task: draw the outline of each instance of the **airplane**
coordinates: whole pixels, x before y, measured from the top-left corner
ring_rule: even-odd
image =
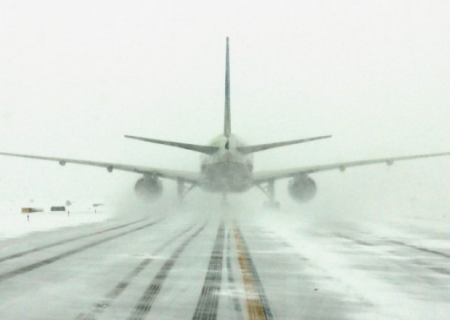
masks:
[[[334,170],[343,171],[348,168],[383,163],[391,165],[395,162],[424,158],[444,156],[450,155],[450,152],[436,153],[382,158],[294,168],[269,171],[253,171],[253,154],[259,152],[280,147],[320,140],[330,138],[332,135],[327,135],[281,142],[253,145],[248,145],[231,132],[229,39],[226,37],[225,100],[225,112],[223,133],[214,138],[209,145],[200,145],[161,140],[129,135],[124,135],[127,138],[184,149],[197,152],[202,154],[200,172],[192,172],[123,164],[64,158],[0,152],[0,155],[58,162],[63,166],[69,163],[107,168],[108,173],[117,170],[137,173],[143,176],[135,182],[134,190],[136,195],[145,200],[154,201],[162,194],[163,188],[161,179],[175,180],[177,184],[177,194],[181,201],[191,190],[197,187],[209,192],[222,193],[224,202],[227,203],[227,195],[231,193],[243,193],[254,187],[258,188],[266,195],[268,200],[265,204],[268,208],[278,209],[280,204],[275,198],[275,181],[289,178],[288,191],[292,199],[299,203],[307,202],[317,194],[317,187],[315,182],[309,175],[319,172]]]

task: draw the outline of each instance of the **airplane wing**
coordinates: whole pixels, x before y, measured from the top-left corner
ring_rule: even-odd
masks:
[[[25,158],[59,162],[59,164],[63,166],[68,163],[100,167],[105,168],[110,172],[114,170],[126,171],[141,174],[148,174],[157,175],[160,177],[174,180],[181,179],[187,182],[196,183],[200,181],[200,174],[193,172],[172,170],[130,165],[106,162],[101,162],[95,161],[74,159],[54,157],[50,157],[31,155],[11,153],[0,152],[0,155],[7,156]]]
[[[347,168],[374,164],[385,163],[391,166],[394,162],[434,157],[445,156],[450,155],[450,152],[445,152],[443,153],[437,153],[417,155],[396,157],[382,158],[339,163],[322,165],[311,166],[288,169],[256,172],[253,175],[253,182],[257,184],[269,181],[287,178],[302,174],[310,174],[318,172],[334,170],[336,169],[343,171]]]

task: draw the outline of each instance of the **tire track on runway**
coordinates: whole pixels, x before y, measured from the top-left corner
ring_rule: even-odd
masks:
[[[410,244],[405,243],[401,241],[395,240],[388,240],[388,242],[399,245],[407,247],[420,251],[431,254],[435,255],[448,259],[450,259],[450,254],[445,253],[431,249],[425,248],[418,246]]]
[[[14,277],[34,270],[39,268],[53,263],[68,257],[99,245],[119,238],[127,235],[150,227],[156,224],[162,220],[162,219],[155,221],[145,224],[142,226],[120,233],[101,239],[71,250],[65,252],[57,255],[23,267],[17,269],[0,275],[0,282]]]
[[[182,253],[192,240],[196,237],[205,229],[206,223],[182,243],[175,251],[171,256],[164,264],[159,271],[155,276],[134,308],[131,314],[128,318],[130,320],[139,320],[144,319],[151,309],[155,300],[159,293],[167,277],[174,265],[176,261]]]
[[[376,244],[365,241],[348,236],[340,233],[333,234],[336,236],[339,238],[340,238],[352,241],[360,245],[365,246],[376,246]]]
[[[245,240],[239,227],[234,223],[233,228],[234,237],[236,242],[236,247],[238,255],[238,263],[241,270],[247,298],[246,300],[247,304],[247,311],[250,320],[269,319],[273,319],[273,315],[271,311],[270,306],[261,281]]]
[[[218,293],[220,292],[222,279],[223,254],[224,246],[224,238],[225,231],[224,222],[222,221],[219,227],[213,249],[210,260],[209,265],[200,297],[197,304],[193,318],[193,320],[208,319],[217,319],[217,314],[219,299]]]
[[[136,224],[143,221],[148,220],[148,218],[144,218],[146,219],[141,219],[133,222],[120,225],[99,231],[92,233],[80,236],[75,237],[45,245],[17,253],[6,256],[0,258],[0,263],[9,260],[25,256],[26,255],[44,250],[50,248],[69,243],[81,239],[87,238],[120,229],[124,228],[128,226]]]
[[[399,247],[404,247],[415,250],[438,256],[446,259],[450,259],[450,255],[442,252],[431,249],[425,248],[400,241],[396,240],[389,240],[381,239],[384,244],[393,244]],[[337,237],[348,240],[363,246],[368,246],[375,247],[379,245],[365,241],[348,236],[340,234],[336,234]],[[450,270],[440,267],[436,267],[426,264],[416,262],[415,264],[426,268],[434,272],[439,273],[445,275],[450,275]],[[410,255],[403,255],[408,257]]]
[[[154,258],[146,258],[138,265],[122,280],[107,294],[104,297],[100,302],[96,303],[92,310],[87,314],[81,314],[76,317],[77,320],[93,320],[97,318],[102,312],[108,308],[115,299],[125,291],[125,290],[138,275],[146,268],[150,265]],[[152,255],[157,255],[167,247],[194,228],[195,224],[193,224],[181,232],[164,243],[153,252]]]
[[[423,252],[441,257],[441,258],[450,259],[450,255],[442,252],[410,244],[405,243],[401,241],[395,240],[389,240],[386,242],[393,244],[404,247],[422,252]],[[450,274],[450,270],[447,269],[442,267],[438,267],[431,265],[427,263],[421,263],[417,261],[413,264],[419,265],[429,270],[442,275],[449,276]]]
[[[393,240],[379,239],[382,240],[385,244],[388,243],[393,244],[413,249],[427,253],[439,256],[443,258],[450,259],[450,254],[449,254],[435,250],[422,247],[411,244],[406,243],[398,240]],[[356,243],[365,246],[378,246],[378,244],[376,244],[365,241],[358,239],[345,235],[339,234],[335,234],[337,237],[355,242]]]

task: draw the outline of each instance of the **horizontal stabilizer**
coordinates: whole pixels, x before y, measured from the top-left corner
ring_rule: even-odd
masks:
[[[248,154],[266,150],[285,146],[302,143],[323,139],[329,138],[332,136],[330,135],[326,136],[322,136],[310,138],[294,140],[290,141],[281,142],[265,144],[250,146],[246,146],[236,148],[243,154]]]
[[[208,146],[190,144],[175,142],[159,140],[147,138],[133,136],[125,135],[126,138],[134,139],[153,143],[176,147],[189,150],[212,155],[211,154],[215,153],[219,149],[218,147]]]

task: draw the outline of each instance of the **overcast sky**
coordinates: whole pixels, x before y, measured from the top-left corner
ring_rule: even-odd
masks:
[[[271,169],[397,155],[450,151],[450,2],[401,0],[377,1],[119,1],[5,1],[0,1],[0,151],[111,161],[197,171],[199,158],[196,153],[124,139],[125,134],[202,144],[223,131],[225,37],[229,35],[231,51],[232,130],[250,143],[264,143],[332,133],[333,139],[259,153],[255,160],[256,169]],[[374,198],[380,206],[399,196],[406,203],[417,204],[423,208],[450,210],[447,198],[450,187],[450,159],[434,159],[396,165],[389,169],[383,166],[350,170],[344,175],[332,172],[318,174],[319,190],[318,202],[346,206],[356,202],[361,206]],[[34,197],[99,197],[130,189],[139,176],[71,165],[61,168],[56,164],[36,161],[1,158],[0,190],[4,200]]]

